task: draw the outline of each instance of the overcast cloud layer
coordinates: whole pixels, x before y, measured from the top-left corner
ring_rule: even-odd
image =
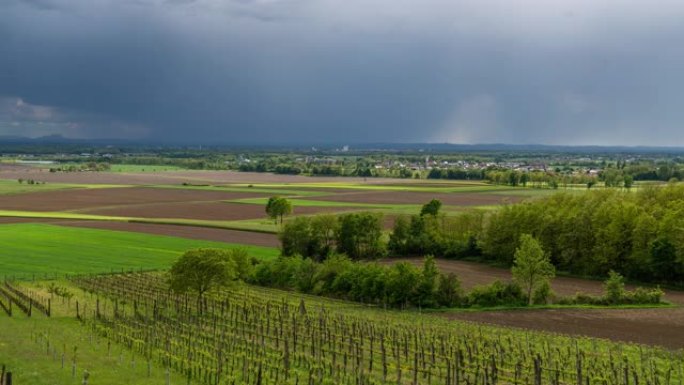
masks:
[[[0,5],[0,134],[33,136],[59,133],[70,137],[151,139],[213,143],[388,142],[521,143],[684,146],[684,3],[680,0],[464,0],[1,0]]]

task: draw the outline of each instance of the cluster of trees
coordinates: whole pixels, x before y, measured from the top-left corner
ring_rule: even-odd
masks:
[[[16,181],[20,184],[27,183],[25,184],[34,185],[45,184],[46,182],[37,181],[33,179],[28,179],[26,180],[22,178],[20,178]]]
[[[428,172],[427,177],[429,179],[439,179],[462,180],[480,180],[485,179],[485,170],[481,169],[474,169],[452,168],[433,168]]]
[[[627,162],[618,160],[614,166],[610,165],[604,169],[604,173],[608,171],[607,177],[615,179],[615,175],[624,177],[628,177],[635,180],[669,181],[673,179],[680,180],[684,179],[684,170],[679,163],[667,161],[655,162]]]
[[[422,270],[407,262],[402,262],[387,266],[371,262],[355,262],[343,255],[334,255],[321,262],[299,256],[284,257],[271,261],[262,262],[256,266],[253,283],[277,288],[297,290],[301,292],[351,300],[366,303],[400,308],[411,307],[436,307],[443,306],[450,307],[459,305],[462,297],[460,282],[454,274],[443,274],[438,271],[433,257],[426,257]]]
[[[383,218],[381,213],[360,212],[341,215],[324,215],[295,217],[285,223],[278,236],[281,242],[281,251],[284,256],[299,255],[321,261],[334,252],[345,254],[353,259],[371,259],[385,255],[386,247],[382,240]]]
[[[665,187],[645,187],[636,192],[610,190],[590,191],[584,194],[560,193],[550,197],[507,206],[490,213],[469,212],[451,216],[436,213],[399,217],[396,221],[387,246],[390,255],[409,256],[430,254],[448,258],[472,257],[512,267],[522,234],[530,234],[535,237],[550,256],[552,263],[558,270],[578,275],[605,277],[611,269],[632,280],[681,286],[684,281],[684,201],[684,187],[671,184]]]
[[[85,163],[74,163],[70,164],[62,165],[58,167],[53,167],[49,168],[49,172],[53,173],[58,172],[69,172],[92,171],[100,172],[103,171],[110,171],[111,167],[110,163],[104,162],[89,162]]]
[[[401,216],[396,219],[388,244],[389,254],[399,256],[431,254],[449,258],[461,258],[478,255],[479,251],[477,245],[477,238],[482,229],[484,218],[484,213],[477,211],[463,213],[456,216],[447,216],[437,213],[426,213],[425,207],[420,214],[409,216]]]
[[[370,262],[354,261],[343,254],[333,254],[321,262],[299,256],[282,256],[272,261],[259,261],[248,256],[244,249],[223,250],[219,249],[199,249],[186,252],[173,266],[168,275],[171,289],[178,292],[195,291],[200,304],[205,293],[215,287],[225,287],[236,281],[356,301],[364,303],[400,308],[415,307],[419,308],[462,307],[522,306],[547,303],[616,305],[623,304],[660,304],[663,293],[660,289],[648,289],[638,288],[631,292],[624,290],[624,277],[612,271],[604,285],[605,293],[599,297],[582,294],[567,298],[554,296],[550,287],[550,281],[555,275],[555,268],[537,240],[525,233],[520,239],[511,271],[513,279],[506,283],[497,280],[488,285],[475,287],[467,294],[462,290],[460,281],[454,273],[445,274],[439,271],[433,256],[425,256],[421,269],[408,262],[402,262],[386,265]]]
[[[597,181],[596,176],[582,174],[564,173],[553,171],[533,171],[527,172],[515,170],[500,170],[488,170],[484,172],[484,179],[492,183],[501,185],[529,187],[530,186],[538,188],[544,187],[549,188],[556,189],[560,187],[566,188],[571,185],[585,185],[589,188],[593,187]]]
[[[490,214],[478,239],[478,245],[485,259],[508,265],[512,263],[521,234],[529,233],[535,236],[551,256],[553,264],[560,270],[580,275],[605,276],[611,269],[634,280],[682,285],[684,275],[684,186],[671,185],[664,187],[644,188],[635,193],[607,190],[589,192],[585,194],[557,194],[549,198],[507,206]]]

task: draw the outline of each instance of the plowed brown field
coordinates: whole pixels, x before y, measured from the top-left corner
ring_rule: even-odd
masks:
[[[666,290],[665,300],[679,306],[674,308],[612,309],[563,309],[484,311],[477,312],[455,311],[435,313],[435,315],[448,318],[475,322],[568,334],[605,338],[614,340],[664,346],[673,349],[684,349],[684,306],[684,292],[678,291]],[[466,290],[478,285],[488,284],[495,280],[509,280],[511,276],[508,270],[471,262],[446,260],[438,260],[437,265],[441,271],[456,273]],[[603,282],[584,279],[565,277],[558,277],[553,280],[552,287],[557,294],[572,295],[579,291],[592,294],[601,294]],[[382,263],[393,263],[397,261],[407,261],[420,266],[423,260],[416,258],[383,260]],[[627,289],[633,289],[633,285],[627,285]]]
[[[279,242],[275,234],[269,234],[252,232],[189,226],[164,225],[160,224],[131,223],[90,221],[60,221],[52,224],[67,226],[136,232],[204,240],[270,247],[279,247]]]
[[[61,190],[15,195],[0,195],[0,209],[5,210],[50,211],[80,210],[93,208],[104,208],[112,206],[144,204],[171,203],[214,202],[216,201],[264,196],[266,194],[194,190],[135,187],[131,188],[120,187],[116,188],[86,189]]]

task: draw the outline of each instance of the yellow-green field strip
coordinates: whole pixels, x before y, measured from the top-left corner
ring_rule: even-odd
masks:
[[[230,221],[219,221],[187,219],[167,218],[153,218],[110,216],[83,214],[67,212],[42,212],[24,211],[0,210],[0,217],[7,217],[37,219],[54,219],[75,220],[98,221],[141,223],[202,227],[266,233],[277,233],[277,227],[270,222],[263,219]]]

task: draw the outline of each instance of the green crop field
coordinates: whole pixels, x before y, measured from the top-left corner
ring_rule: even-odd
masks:
[[[27,276],[34,274],[38,276],[47,275],[106,272],[123,269],[166,269],[185,250],[201,247],[246,247],[253,256],[264,258],[273,258],[279,253],[277,249],[264,247],[248,246],[128,232],[93,229],[74,228],[43,224],[9,224],[0,226],[0,242],[3,246],[3,250],[0,254],[0,274]]]

